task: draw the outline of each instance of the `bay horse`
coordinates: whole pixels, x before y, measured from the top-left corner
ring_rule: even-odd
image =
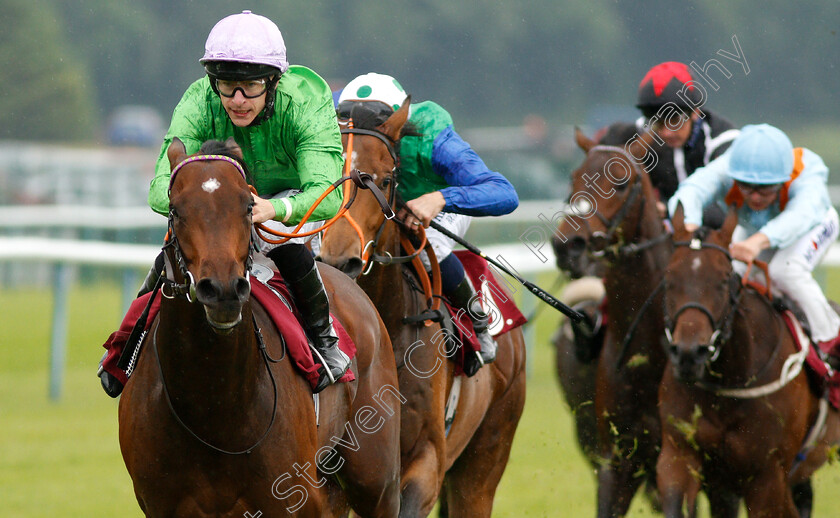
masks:
[[[600,349],[590,347],[593,339],[588,336],[580,336],[581,328],[573,325],[569,319],[563,318],[557,331],[551,339],[555,352],[555,368],[561,391],[572,412],[575,425],[576,438],[582,452],[596,470],[600,461],[597,451],[598,435],[594,408],[596,361]],[[568,239],[564,236],[553,234],[552,241],[557,266],[571,281],[565,285],[560,297],[561,301],[590,316],[590,320],[596,321],[604,297],[603,276],[605,264],[588,250],[587,236],[579,234]],[[624,146],[638,137],[636,123],[616,122],[598,132],[596,144],[610,146]],[[645,172],[663,169],[663,161],[645,162]],[[658,157],[661,148],[657,142],[648,140],[644,142]],[[589,141],[583,141],[575,135],[578,145],[590,146]],[[603,337],[602,329],[594,340],[599,343]]]
[[[810,487],[809,478],[823,462],[840,437],[840,415],[810,389],[808,377],[800,371],[806,351],[800,352],[790,331],[768,297],[743,283],[733,270],[728,247],[737,222],[737,212],[732,209],[718,232],[704,228],[692,233],[685,229],[682,206],[678,207],[673,217],[675,249],[665,274],[665,309],[669,365],[663,377],[659,395],[662,429],[662,449],[657,466],[657,476],[666,517],[682,517],[684,508],[692,509],[700,486],[705,484],[707,494],[728,493],[743,497],[749,516],[796,517],[810,515],[809,500],[803,508],[790,488]],[[811,427],[821,419],[826,427],[811,436]]]
[[[440,497],[442,513],[459,517],[490,517],[495,493],[507,463],[514,435],[523,410],[525,398],[525,347],[522,334],[518,328],[496,337],[498,350],[496,362],[480,368],[477,374],[460,382],[460,395],[451,426],[447,425],[444,413],[456,379],[454,362],[447,360],[441,344],[442,333],[440,324],[405,323],[403,319],[423,312],[427,307],[425,296],[413,287],[412,275],[405,264],[391,259],[400,256],[400,225],[393,220],[386,220],[382,210],[370,191],[362,191],[348,212],[357,224],[366,246],[346,220],[332,226],[323,238],[319,259],[337,267],[355,279],[375,304],[390,332],[398,367],[400,390],[406,397],[401,416],[401,453],[402,517],[427,517]],[[352,167],[371,175],[375,183],[393,202],[398,179],[398,144],[408,116],[409,99],[378,127],[358,130],[353,134]],[[374,259],[367,274],[361,275],[368,252]],[[345,150],[351,134],[344,132]]]
[[[649,178],[633,157],[642,157],[644,143],[632,143],[627,146],[598,144],[577,130],[576,143],[587,153],[584,162],[573,172],[569,212],[559,226],[554,248],[559,257],[572,255],[575,261],[586,253],[603,263],[606,313],[609,319],[594,374],[594,406],[587,416],[594,419],[597,438],[590,461],[597,464],[598,517],[624,516],[638,488],[645,481],[651,489],[655,487],[655,469],[661,435],[657,406],[658,387],[665,365],[665,355],[659,343],[664,332],[660,280],[671,252],[670,239],[656,206],[657,197]]]
[[[183,144],[176,139],[167,151],[173,174],[170,186],[170,232],[166,250],[170,283],[157,314],[143,343],[144,350],[119,403],[119,437],[122,454],[142,511],[149,517],[344,516],[351,506],[360,516],[393,517],[399,513],[399,405],[396,370],[388,333],[368,297],[345,275],[325,265],[320,268],[330,299],[332,312],[359,349],[351,367],[358,380],[327,387],[314,402],[311,387],[290,363],[282,337],[263,307],[250,298],[249,276],[252,254],[251,195],[237,149],[210,151],[207,143],[199,155],[188,158]]]

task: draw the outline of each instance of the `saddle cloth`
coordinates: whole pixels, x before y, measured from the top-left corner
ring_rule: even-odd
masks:
[[[500,286],[484,258],[465,250],[453,251],[462,263],[466,272],[475,288],[483,307],[490,314],[488,331],[496,339],[501,335],[524,324],[527,320],[518,308],[513,300]],[[463,369],[466,354],[480,351],[480,345],[473,328],[472,321],[466,311],[460,311],[445,301],[447,308],[452,316],[457,343],[461,345],[450,358],[456,363],[456,375],[464,374]]]
[[[833,371],[822,359],[819,354],[815,345],[811,342],[806,361],[812,384],[819,395],[827,391],[830,404],[836,409],[840,409],[840,372]],[[797,317],[790,310],[784,310],[781,313],[785,322],[795,341],[800,351],[806,345],[801,342],[809,339],[802,329]],[[829,351],[823,351],[825,354]]]
[[[251,275],[251,293],[253,298],[265,309],[284,338],[289,354],[295,365],[314,390],[319,377],[318,370],[321,365],[314,360],[296,308],[292,311],[286,304],[292,300],[287,287],[280,276],[275,272],[273,277],[266,283]],[[111,334],[103,346],[108,351],[102,367],[126,385],[128,379],[126,373],[119,368],[117,363],[134,326],[148,303],[151,293],[144,295],[133,301],[118,330]],[[352,359],[356,352],[355,344],[337,319],[333,317],[333,325],[339,338],[339,347]],[[160,295],[157,295],[150,309],[145,330],[149,329],[160,308]],[[352,371],[348,369],[338,382],[348,382],[356,379]]]

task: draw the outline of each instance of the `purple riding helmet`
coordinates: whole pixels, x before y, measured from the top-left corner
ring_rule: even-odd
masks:
[[[274,111],[275,97],[275,87],[281,76],[289,67],[284,40],[278,27],[269,19],[246,10],[241,13],[228,16],[219,21],[212,29],[205,43],[205,54],[199,61],[204,66],[214,92],[219,95],[215,80],[244,81],[266,78],[267,82],[266,104],[262,112],[250,125],[255,126],[270,118]]]

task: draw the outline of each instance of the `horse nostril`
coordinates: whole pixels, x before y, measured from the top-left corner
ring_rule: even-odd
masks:
[[[219,301],[222,291],[221,282],[208,278],[200,279],[196,284],[196,297],[199,302],[203,304],[211,304]]]
[[[671,357],[676,358],[679,354],[679,349],[677,345],[676,345],[671,344],[668,348],[668,353]]]
[[[237,277],[233,282],[233,289],[236,296],[240,303],[244,303],[248,298],[250,294],[250,282],[246,278],[242,277]]]
[[[361,258],[355,257],[351,257],[338,268],[347,275],[352,278],[357,278],[361,273],[364,266],[364,262]]]
[[[581,255],[585,251],[586,247],[586,241],[583,237],[579,236],[575,236],[570,240],[569,245],[569,249],[570,255],[577,256]]]

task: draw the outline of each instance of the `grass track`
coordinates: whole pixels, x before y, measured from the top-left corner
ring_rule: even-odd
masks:
[[[130,518],[142,516],[134,498],[131,483],[120,457],[117,435],[117,402],[104,395],[93,372],[102,353],[101,344],[122,318],[118,288],[112,285],[76,288],[71,295],[67,363],[61,402],[51,403],[48,398],[48,369],[51,299],[50,291],[0,290],[0,482],[0,516],[7,518],[40,518],[45,516],[91,518],[113,516]],[[494,512],[495,517],[594,517],[595,487],[594,478],[577,449],[572,433],[571,416],[559,392],[553,371],[553,352],[547,342],[559,319],[556,313],[546,308],[536,320],[536,337],[531,347],[527,402],[508,467],[499,489]],[[836,465],[824,467],[816,476],[816,518],[839,515],[836,495],[840,494],[840,469]],[[654,516],[644,502],[634,502],[629,517]],[[828,277],[828,285],[840,287],[840,280],[833,271]],[[547,273],[538,283],[549,287],[554,279]],[[840,293],[830,289],[827,294],[837,300]]]

